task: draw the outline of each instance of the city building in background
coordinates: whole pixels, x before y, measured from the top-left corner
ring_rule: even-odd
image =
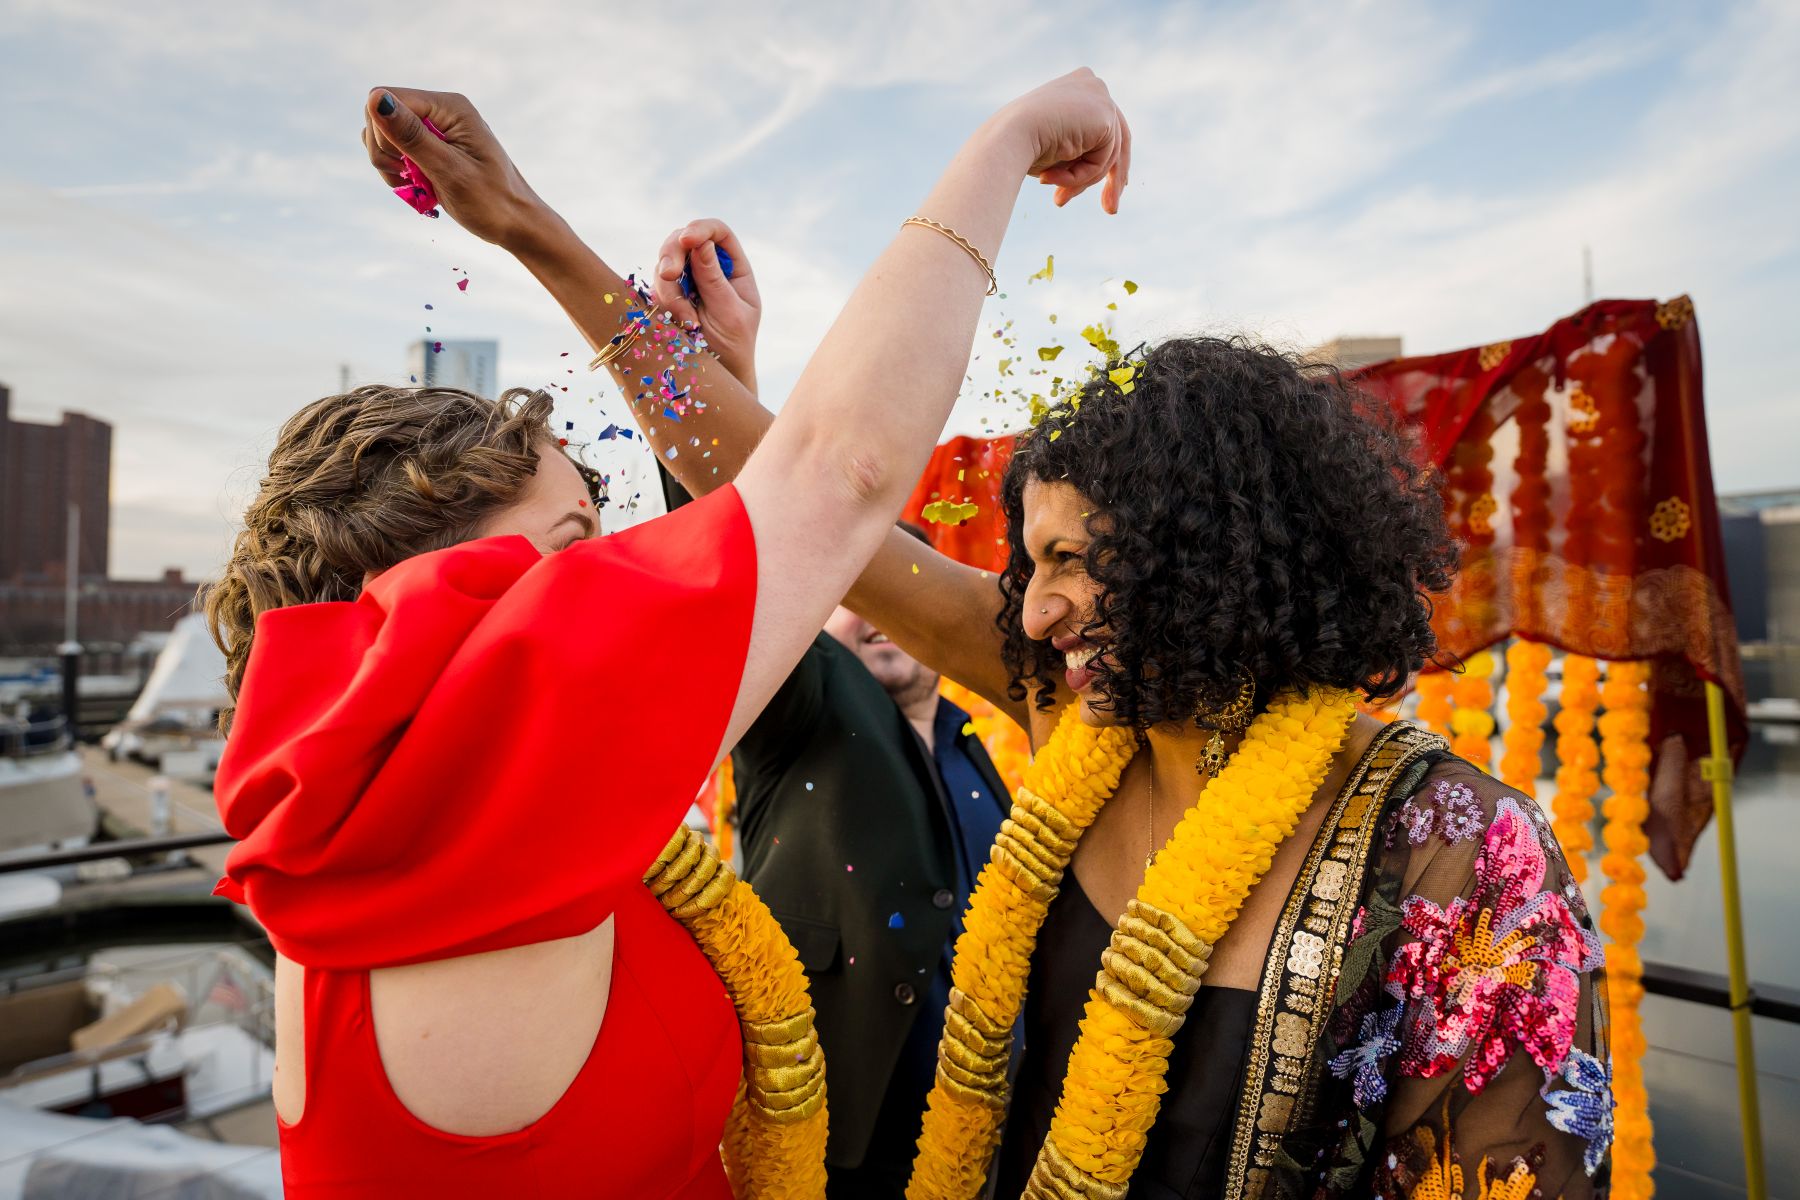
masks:
[[[72,571],[77,599],[77,638],[91,651],[116,653],[146,632],[166,631],[193,608],[197,585],[172,568],[157,580],[117,580],[109,578],[111,424],[84,415],[64,412],[58,424],[14,420],[10,413],[11,389],[0,384],[0,656],[51,656],[65,637],[65,608]],[[78,506],[78,561],[72,568],[66,559],[73,505]]]
[[[0,583],[64,582],[70,504],[80,507],[77,578],[104,580],[109,562],[111,424],[82,414],[65,412],[57,424],[14,420],[10,414],[11,389],[0,383]]]
[[[1792,705],[1800,698],[1800,489],[1721,495],[1719,501],[1733,611],[1742,653],[1747,694],[1753,706],[1766,700],[1777,700]]]
[[[408,373],[420,386],[457,388],[491,399],[498,397],[497,374],[498,344],[496,340],[466,339],[462,340],[424,340],[413,343],[409,350]]]

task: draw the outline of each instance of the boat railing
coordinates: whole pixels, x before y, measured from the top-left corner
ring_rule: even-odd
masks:
[[[70,748],[68,723],[62,715],[33,721],[0,716],[0,757],[16,760],[60,754]]]

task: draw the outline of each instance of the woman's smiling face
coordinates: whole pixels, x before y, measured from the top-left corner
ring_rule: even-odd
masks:
[[[1064,680],[1078,698],[1082,719],[1092,725],[1112,724],[1109,714],[1094,707],[1092,659],[1106,649],[1105,631],[1081,632],[1092,618],[1103,587],[1087,573],[1086,556],[1092,538],[1088,526],[1093,503],[1071,484],[1030,479],[1024,484],[1022,531],[1026,550],[1032,562],[1032,576],[1024,594],[1021,620],[1026,635],[1037,641],[1048,640],[1064,657]]]

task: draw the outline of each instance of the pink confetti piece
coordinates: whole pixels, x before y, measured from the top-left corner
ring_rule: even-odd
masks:
[[[393,193],[422,215],[437,216],[438,199],[428,178],[420,167],[410,157],[402,156],[402,167],[400,174],[409,182],[393,189]],[[424,127],[440,140],[448,140],[429,118],[421,118]]]

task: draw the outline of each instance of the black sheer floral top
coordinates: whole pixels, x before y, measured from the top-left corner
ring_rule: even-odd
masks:
[[[1602,952],[1580,892],[1538,804],[1447,752],[1439,739],[1397,722],[1367,752],[1321,828],[1278,922],[1258,991],[1203,987],[1175,1040],[1162,1108],[1129,1189],[1133,1199],[1380,1196],[1388,1200],[1590,1197],[1606,1191],[1613,1115]],[[1041,929],[1024,1010],[1023,1048],[995,1174],[998,1198],[1021,1196],[1061,1093],[1068,1058],[1110,929],[1070,872]]]

